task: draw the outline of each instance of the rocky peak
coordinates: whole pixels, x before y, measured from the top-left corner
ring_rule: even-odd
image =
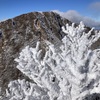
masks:
[[[71,22],[66,19],[64,19],[57,14],[53,12],[31,12],[33,13],[24,14],[16,17],[12,19],[9,19],[5,21],[0,23],[0,87],[2,87],[1,91],[2,90],[4,90],[9,82],[9,81],[14,80],[16,79],[26,77],[17,69],[16,68],[16,64],[14,61],[15,58],[18,57],[19,52],[26,46],[28,45],[33,47],[35,46],[37,41],[40,41],[43,48],[45,49],[44,39],[45,40],[47,40],[53,43],[57,46],[61,43],[61,39],[64,35],[64,34],[61,29],[61,27],[67,23],[71,24]],[[3,95],[2,92],[1,94]]]
[[[20,52],[24,47],[28,45],[32,47],[34,47],[35,46],[37,41],[40,41],[41,43],[41,47],[45,50],[46,45],[44,41],[47,40],[56,45],[56,47],[60,45],[61,41],[65,34],[62,32],[61,27],[66,25],[64,24],[68,23],[70,26],[71,22],[66,19],[62,18],[61,16],[56,13],[52,12],[32,12],[30,13],[21,15],[16,17],[12,19],[9,19],[5,21],[0,23],[0,87],[2,87],[1,90],[0,96],[2,95],[3,97],[5,89],[10,81],[13,80],[20,78],[24,78],[27,80],[29,80],[26,76],[21,73],[16,67],[16,64],[14,60],[18,56]],[[92,48],[94,48],[100,46],[100,40],[95,43]],[[86,31],[88,31],[91,29],[88,27],[87,26]]]

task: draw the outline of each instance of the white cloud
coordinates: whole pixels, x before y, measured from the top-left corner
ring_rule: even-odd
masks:
[[[90,27],[95,27],[97,30],[99,28],[100,30],[100,22],[98,22],[94,20],[91,18],[84,16],[81,15],[81,14],[74,10],[70,10],[66,12],[62,12],[58,10],[52,10],[55,12],[59,14],[63,17],[73,22],[78,23],[81,21],[83,21],[85,25],[89,26]]]
[[[95,11],[100,11],[100,2],[93,2],[95,3],[91,3],[89,6],[89,8]]]
[[[89,6],[89,9],[92,15],[92,16],[96,17],[95,18],[100,20],[100,2],[93,2],[95,3],[91,3]]]

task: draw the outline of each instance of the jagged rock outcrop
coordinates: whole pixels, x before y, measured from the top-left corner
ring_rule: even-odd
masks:
[[[0,88],[1,86],[3,91],[4,90],[9,82],[10,81],[19,78],[25,77],[20,71],[16,69],[16,64],[14,61],[14,60],[18,55],[21,50],[26,46],[29,45],[32,47],[35,47],[33,46],[37,44],[35,43],[39,40],[41,41],[41,45],[43,45],[42,47],[46,48],[43,42],[44,40],[48,40],[55,44],[56,45],[60,44],[60,41],[61,39],[64,35],[64,33],[62,33],[61,27],[67,23],[71,24],[69,23],[72,23],[66,19],[61,18],[58,14],[51,12],[45,12],[41,13],[39,12],[35,12],[33,13],[23,14],[23,15],[16,17],[12,19],[9,19],[5,21],[0,23]]]

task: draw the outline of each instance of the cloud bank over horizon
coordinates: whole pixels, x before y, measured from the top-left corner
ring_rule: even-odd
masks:
[[[58,10],[53,10],[53,12],[55,12],[59,14],[61,14],[59,15],[75,23],[80,23],[78,22],[83,21],[83,23],[87,26],[91,27],[95,27],[95,29],[100,29],[100,21],[97,21],[91,18],[86,16],[82,16],[81,14],[74,10],[70,10],[66,12],[62,12]]]

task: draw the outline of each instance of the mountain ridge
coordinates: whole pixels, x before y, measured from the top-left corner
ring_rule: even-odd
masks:
[[[71,25],[71,23],[73,23],[66,19],[61,17],[59,14],[52,12],[33,12],[25,14],[24,14],[11,19],[5,20],[7,21],[0,22],[0,87],[2,87],[1,91],[2,90],[0,95],[4,95],[4,92],[8,84],[11,80],[14,80],[20,78],[24,78],[27,80],[29,80],[26,76],[21,73],[17,68],[16,70],[16,64],[14,60],[17,56],[18,58],[19,53],[24,47],[28,45],[32,47],[34,47],[35,46],[37,41],[40,41],[41,43],[41,47],[45,50],[46,45],[44,42],[44,40],[50,41],[52,43],[57,46],[59,46],[61,42],[61,40],[65,35],[62,31],[61,27],[66,25],[67,24]],[[86,32],[90,30],[92,28],[87,27],[86,30]],[[93,48],[98,46],[96,42],[96,46],[93,47]]]
[[[62,19],[59,15],[53,12],[42,12],[44,13],[36,12],[31,12],[33,13],[24,14],[16,17],[12,19],[9,19],[0,23],[0,58],[0,87],[2,87],[1,91],[2,90],[1,94],[2,96],[4,92],[6,87],[9,82],[9,81],[14,80],[18,78],[26,77],[17,69],[16,68],[16,64],[14,61],[14,60],[18,55],[21,50],[26,46],[28,45],[33,47],[35,46],[37,41],[41,41],[41,45],[44,45],[42,46],[45,50],[45,45],[43,41],[46,40],[47,40],[55,44],[55,45],[59,45],[61,43],[61,39],[64,35],[64,34],[61,29],[61,26],[63,26],[67,23],[69,22],[71,25],[71,22],[66,19]]]

